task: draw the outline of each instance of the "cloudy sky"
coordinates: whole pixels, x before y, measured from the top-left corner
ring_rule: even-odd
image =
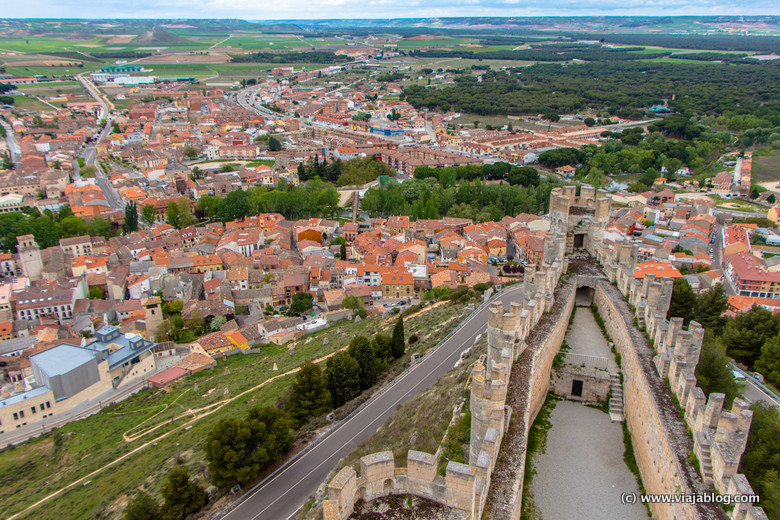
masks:
[[[780,3],[775,0],[647,0],[635,3],[622,0],[603,0],[599,2],[576,0],[274,0],[36,0],[20,1],[4,0],[1,17],[90,18],[237,18],[253,20],[345,18],[381,18],[479,16],[559,16],[626,15],[670,16],[679,15],[780,15]]]

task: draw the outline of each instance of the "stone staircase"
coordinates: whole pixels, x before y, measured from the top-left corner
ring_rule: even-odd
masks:
[[[713,471],[711,455],[711,438],[706,432],[698,432],[696,436],[695,448],[698,443],[699,451],[699,458],[700,470],[704,479],[705,483],[713,483]]]
[[[624,421],[624,412],[623,389],[619,374],[610,374],[611,381],[610,386],[611,396],[609,402],[609,413],[611,421],[616,422],[620,422]]]

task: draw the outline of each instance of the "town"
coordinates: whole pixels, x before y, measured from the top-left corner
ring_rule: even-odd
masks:
[[[780,182],[771,134],[739,135],[730,122],[682,115],[673,96],[633,110],[592,109],[473,114],[430,92],[498,86],[526,74],[511,66],[472,64],[465,70],[444,65],[433,44],[411,52],[404,43],[425,38],[355,34],[251,71],[252,77],[213,79],[169,66],[185,59],[222,59],[235,49],[219,42],[205,49],[146,53],[78,67],[79,56],[62,55],[64,73],[22,76],[10,53],[0,74],[0,376],[0,447],[15,450],[27,442],[43,442],[62,426],[111,413],[136,413],[149,396],[203,394],[203,408],[193,400],[175,416],[167,408],[178,400],[149,402],[149,414],[121,434],[138,451],[170,434],[186,434],[198,421],[252,391],[247,401],[288,406],[307,366],[327,379],[367,349],[378,358],[357,389],[336,397],[336,383],[329,383],[330,403],[295,416],[295,428],[314,423],[320,428],[351,417],[350,402],[382,381],[405,374],[473,316],[483,316],[516,291],[533,316],[519,342],[543,316],[529,301],[567,283],[565,264],[578,266],[578,277],[595,276],[577,255],[590,253],[638,315],[634,322],[655,339],[649,287],[667,279],[668,319],[702,324],[708,333],[703,352],[716,340],[724,352],[701,355],[727,372],[735,409],[746,402],[780,406],[780,346],[772,343],[780,324],[750,350],[723,330],[780,313]],[[472,359],[474,386],[486,379],[509,381],[510,372],[496,376],[493,330],[510,330],[480,317],[482,329],[470,337],[475,346],[485,334],[489,358]],[[350,518],[353,498],[344,498],[356,474],[343,470],[329,483],[329,500],[315,500],[326,518]],[[220,513],[260,473],[217,481],[216,463],[208,457],[215,504],[208,515]],[[603,400],[614,421],[623,421],[622,385],[611,362]],[[254,362],[263,378],[232,392],[218,381]],[[727,478],[702,468],[703,480],[726,494],[730,477],[743,493],[737,470],[740,452]],[[97,479],[82,472],[68,475],[48,492]],[[235,65],[271,60],[261,52],[231,55]],[[35,509],[36,501],[24,499],[9,509],[15,519]],[[154,29],[147,45],[175,42],[173,33]],[[426,453],[409,451],[409,466],[431,464]],[[263,398],[258,390],[278,377],[287,382]],[[757,506],[733,518],[770,518]],[[111,497],[113,515],[121,514],[128,501],[113,503],[128,488]],[[673,394],[687,421],[688,394]],[[488,441],[471,426],[471,449]],[[292,439],[266,460],[273,463],[292,446]],[[126,460],[121,450],[102,461],[110,465]],[[458,499],[433,499],[465,511]],[[461,460],[479,468],[480,452]],[[112,36],[113,45],[130,43],[124,36]],[[569,199],[563,218],[555,205]],[[724,392],[714,381],[704,392]],[[96,476],[104,467],[88,465]]]

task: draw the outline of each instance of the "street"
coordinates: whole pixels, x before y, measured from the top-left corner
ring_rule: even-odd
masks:
[[[110,181],[97,160],[96,145],[105,140],[111,130],[111,112],[108,104],[95,85],[80,74],[77,77],[84,87],[97,102],[101,105],[99,120],[106,120],[104,125],[95,139],[94,143],[86,145],[81,155],[87,165],[94,166],[96,170],[95,177],[95,181],[103,193],[107,203],[112,211],[121,210],[124,206],[122,202],[116,194]],[[74,167],[76,171],[80,171],[77,161],[74,161]]]
[[[15,138],[15,134],[11,126],[4,120],[0,120],[0,124],[5,130],[6,134],[5,138],[8,146],[9,151],[11,154],[11,159],[14,164],[19,164],[21,160],[21,149],[19,144]]]
[[[732,371],[743,375],[745,379],[739,379],[736,381],[746,383],[744,387],[743,386],[742,396],[752,402],[762,401],[773,406],[780,408],[780,401],[770,390],[754,380],[752,376],[732,363],[730,363]]]
[[[282,467],[262,482],[231,510],[226,510],[215,518],[234,520],[283,520],[292,516],[317,489],[342,458],[346,456],[379,429],[394,412],[397,407],[431,386],[455,366],[463,351],[470,347],[478,336],[485,332],[489,305],[483,305],[456,329],[447,340],[374,396],[369,401],[338,424],[318,442]],[[498,295],[496,299],[506,303],[519,300],[523,288],[521,283]]]

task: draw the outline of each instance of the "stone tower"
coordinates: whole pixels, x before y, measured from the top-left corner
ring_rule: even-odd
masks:
[[[162,322],[162,318],[161,301],[159,297],[156,296],[151,298],[143,299],[142,304],[145,314],[146,334],[148,340],[154,340],[154,337],[158,328]]]
[[[41,256],[40,249],[32,235],[24,235],[17,237],[17,249],[23,274],[31,280],[40,280],[43,266]]]

